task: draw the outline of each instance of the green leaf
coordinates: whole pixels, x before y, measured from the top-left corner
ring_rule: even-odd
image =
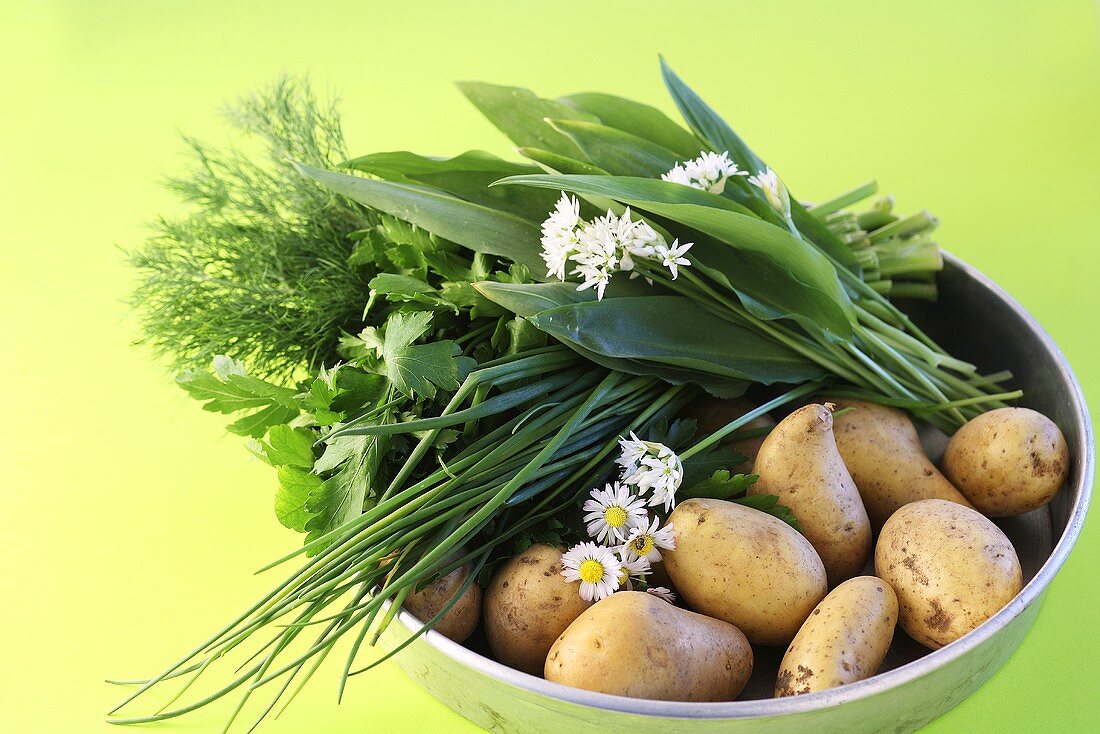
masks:
[[[614,175],[658,178],[675,166],[679,158],[674,152],[642,138],[598,123],[570,120],[550,120],[552,126],[569,137],[580,149],[591,163]]]
[[[176,382],[194,398],[203,402],[205,410],[229,414],[252,409],[260,409],[237,420],[228,427],[231,432],[260,438],[270,426],[287,422],[297,416],[300,411],[295,390],[277,385],[246,374],[242,363],[223,356],[214,358],[214,372],[198,371],[187,371],[177,376]]]
[[[703,148],[703,143],[654,107],[613,95],[598,93],[581,93],[559,98],[561,102],[597,117],[603,124],[647,140],[672,151],[683,159],[691,159],[697,157]]]
[[[603,175],[607,175],[608,172],[589,163],[550,152],[543,149],[528,147],[519,147],[517,152],[555,173],[568,174]]]
[[[310,431],[303,429],[296,429],[284,424],[271,426],[265,438],[258,443],[261,450],[254,452],[260,459],[273,466],[291,466],[311,469],[314,464],[313,444],[314,436]]]
[[[459,364],[456,358],[461,352],[460,348],[449,340],[439,341],[421,345],[412,344],[431,329],[432,314],[428,312],[398,312],[391,315],[387,321],[382,355],[390,381],[401,393],[409,397],[421,396],[434,399],[438,387],[448,392],[459,388]]]
[[[540,148],[571,158],[583,158],[575,144],[544,121],[548,118],[586,120],[592,122],[599,122],[598,118],[558,101],[541,98],[525,88],[494,85],[482,82],[458,82],[458,88],[488,120],[518,146]]]
[[[317,476],[296,466],[286,465],[278,468],[279,485],[275,495],[275,513],[280,523],[287,528],[304,533],[307,525],[313,514],[306,508],[308,498],[322,486],[322,480]]]
[[[508,161],[483,151],[473,150],[451,158],[427,157],[404,151],[376,153],[351,160],[342,165],[346,167],[392,181],[424,184],[444,191],[462,199],[529,218],[542,218],[554,206],[554,196],[543,192],[491,189],[488,184],[504,176],[538,173],[540,169],[533,165]]]
[[[745,306],[759,317],[769,319],[791,317],[802,325],[842,339],[850,339],[855,319],[854,309],[838,278],[836,269],[821,252],[787,232],[759,219],[732,201],[681,185],[644,178],[605,176],[569,176],[539,175],[507,178],[499,184],[522,184],[609,197],[640,210],[667,218],[705,234],[718,241],[697,240],[689,259],[708,274],[716,272],[740,295]]]
[[[765,165],[724,120],[691,89],[680,78],[667,64],[662,56],[660,63],[663,80],[678,109],[691,129],[703,140],[709,142],[716,152],[726,151],[742,170],[753,172],[764,171]]]
[[[768,384],[803,382],[823,377],[823,370],[794,352],[753,331],[719,319],[682,296],[645,296],[615,298],[571,304],[539,312],[528,318],[533,324],[556,338],[570,341],[598,354],[662,364],[715,376]]]
[[[675,74],[662,57],[660,63],[663,77],[667,88],[684,118],[695,133],[708,142],[715,152],[728,151],[731,158],[744,170],[752,172],[763,172],[767,166],[743,141],[724,120]],[[791,214],[796,227],[817,246],[845,268],[857,274],[861,274],[861,268],[853,252],[820,222],[811,216],[791,193]]]
[[[558,335],[559,340],[586,359],[605,368],[630,374],[655,376],[672,384],[698,384],[715,397],[728,398],[740,396],[751,383],[729,378],[710,377],[703,373],[656,362],[612,357],[589,350],[577,343]],[[577,291],[574,283],[549,283],[529,284],[480,282],[473,285],[488,298],[520,316],[528,317],[565,304],[595,302],[595,294],[590,291]],[[637,280],[618,279],[612,281],[605,294],[605,299],[642,295],[650,297],[664,292]]]
[[[376,476],[389,443],[385,436],[363,436],[348,444],[351,449],[337,472],[317,485],[310,491],[304,507],[312,516],[305,526],[308,533],[306,543],[311,542],[361,515],[375,489]],[[312,552],[319,552],[320,547]]]
[[[749,488],[759,479],[758,475],[752,474],[738,474],[732,475],[728,469],[718,469],[705,480],[689,485],[685,481],[685,488],[678,493],[678,498],[682,499],[695,498],[706,498],[728,500],[745,494]]]
[[[538,225],[514,215],[466,201],[427,186],[374,180],[298,165],[301,172],[323,184],[335,193],[413,224],[438,236],[474,251],[501,256],[528,267],[532,273],[546,272],[540,256],[540,231]]]

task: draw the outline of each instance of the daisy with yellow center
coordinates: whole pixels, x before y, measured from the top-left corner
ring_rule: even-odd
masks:
[[[659,518],[654,518],[648,526],[641,526],[633,529],[622,549],[626,558],[630,559],[643,558],[652,563],[658,562],[662,560],[661,550],[675,550],[675,532],[671,523],[659,529]]]
[[[590,542],[583,542],[563,554],[561,575],[569,582],[580,582],[579,593],[583,600],[590,601],[598,601],[614,593],[621,585],[622,566],[613,549]]]
[[[591,491],[591,498],[584,503],[583,508],[587,532],[600,543],[623,542],[633,528],[648,523],[648,514],[645,508],[645,500],[632,495],[628,487],[618,482],[608,485],[602,490],[596,489]]]
[[[624,550],[620,547],[617,552],[622,566],[620,578],[621,584],[630,589],[630,580],[644,581],[646,576],[651,573],[651,563],[645,558],[628,558]]]

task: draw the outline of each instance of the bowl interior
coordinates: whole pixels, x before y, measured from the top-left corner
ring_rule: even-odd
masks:
[[[1065,487],[1050,505],[1021,516],[994,520],[1012,542],[1020,558],[1026,587],[1011,605],[1013,617],[1038,598],[1060,566],[1080,530],[1091,492],[1094,451],[1088,415],[1078,384],[1059,350],[1033,319],[1015,301],[984,276],[952,256],[946,255],[946,266],[938,279],[940,298],[936,303],[913,302],[902,305],[916,323],[952,354],[976,364],[983,374],[1009,369],[1014,375],[1009,388],[1021,387],[1026,394],[1018,404],[1034,409],[1052,418],[1065,433],[1071,452],[1071,471]],[[757,648],[753,676],[738,701],[770,698],[784,648]],[[880,673],[911,664],[933,653],[907,636],[899,627]],[[936,653],[927,665],[941,665],[964,651],[966,640],[1012,620],[1002,613],[959,641]],[[921,437],[929,457],[938,462],[948,438],[930,425],[921,425]],[[488,658],[487,644],[480,630],[464,646]],[[445,652],[452,643],[432,633],[427,639]],[[522,685],[523,679],[537,680],[516,671],[508,671],[511,683]],[[723,708],[736,704],[703,704]],[[873,564],[869,562],[865,572],[873,573]]]

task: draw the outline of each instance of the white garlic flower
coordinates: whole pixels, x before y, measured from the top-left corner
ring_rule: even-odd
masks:
[[[578,200],[563,193],[562,197],[542,225],[542,257],[548,268],[548,275],[564,281],[569,264],[574,266],[568,273],[581,279],[578,290],[594,289],[600,301],[614,273],[634,270],[638,259],[656,262],[668,268],[674,279],[678,276],[678,267],[691,265],[684,255],[692,247],[691,243],[680,245],[676,239],[671,247],[646,221],[632,218],[628,208],[621,217],[609,210],[607,214],[590,221],[580,220]]]
[[[741,171],[736,163],[729,158],[728,151],[719,154],[709,151],[702,151],[699,157],[675,166],[668,172],[662,175],[663,180],[688,186],[716,194],[721,194],[729,177],[736,175],[748,175],[747,172]]]
[[[790,201],[787,189],[774,170],[767,166],[766,170],[748,177],[748,182],[762,191],[770,206],[785,219],[790,219]]]

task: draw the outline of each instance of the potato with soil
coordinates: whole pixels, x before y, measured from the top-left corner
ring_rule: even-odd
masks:
[[[884,580],[871,576],[861,576],[846,581],[833,590],[814,610],[798,632],[782,659],[775,689],[775,697],[789,696],[825,690],[868,678],[877,672],[891,644],[898,617],[898,601],[893,589]]]
[[[760,478],[749,490],[749,494],[768,494],[778,496],[780,503],[789,507],[797,518],[803,532],[819,555],[826,569],[831,587],[862,572],[871,550],[871,526],[859,492],[840,455],[833,434],[833,414],[825,405],[811,404],[796,410],[775,427],[764,442],[757,456],[753,471]]]
[[[647,592],[620,591],[598,602],[578,617],[555,642],[545,661],[545,676],[547,680],[597,692],[655,700],[686,701],[727,701],[735,699],[750,678],[753,662],[752,650],[744,634],[733,625],[676,607]]]
[[[465,564],[444,576],[440,577],[423,589],[410,593],[402,606],[423,622],[427,622],[448,604],[465,582],[472,570],[471,564]],[[457,642],[463,642],[474,632],[481,616],[482,593],[480,588],[475,581],[469,585],[456,602],[433,627],[434,630]]]
[[[880,528],[894,511],[907,503],[923,499],[944,499],[968,506],[972,506],[955,486],[943,476],[925,453],[913,423],[906,413],[893,407],[852,399],[830,399],[839,409],[852,408],[850,412],[834,417],[833,431],[838,450],[859,491],[873,527]]]
[[[1018,557],[1010,541],[998,527],[978,512],[950,501],[931,499],[907,504],[892,515],[882,529],[875,551],[875,573],[892,586],[898,596],[900,625],[911,637],[930,648],[937,649],[965,635],[1003,608],[1022,589],[1022,572]]]
[[[680,595],[693,610],[735,625],[753,644],[782,645],[789,643],[814,607],[827,593],[827,580],[824,565],[809,541],[788,524],[766,513],[727,501],[708,499],[689,499],[679,504],[668,519],[676,533],[676,549],[663,552],[665,568]]]
[[[1056,424],[1044,415],[1026,408],[1001,408],[981,414],[964,425],[952,438],[946,450],[943,461],[944,472],[978,510],[991,518],[1021,514],[1039,508],[1050,502],[1066,481],[1070,465],[1068,448],[1065,438]]]
[[[715,432],[734,420],[758,407],[743,398],[719,399],[704,395],[691,402],[681,413],[679,417],[694,419],[697,423],[697,437],[702,437]],[[746,457],[746,461],[731,468],[734,473],[747,473],[751,472],[756,456],[767,434],[760,436],[732,441],[726,441],[719,445],[728,446]],[[776,424],[771,416],[765,414],[754,419],[738,430],[761,430],[773,428]]]
[[[578,592],[578,584],[567,582],[561,575],[561,549],[542,544],[536,544],[505,562],[494,574],[485,592],[484,607],[485,632],[489,645],[497,660],[506,665],[536,675],[541,674],[547,653],[556,639],[592,603],[582,600]]]

